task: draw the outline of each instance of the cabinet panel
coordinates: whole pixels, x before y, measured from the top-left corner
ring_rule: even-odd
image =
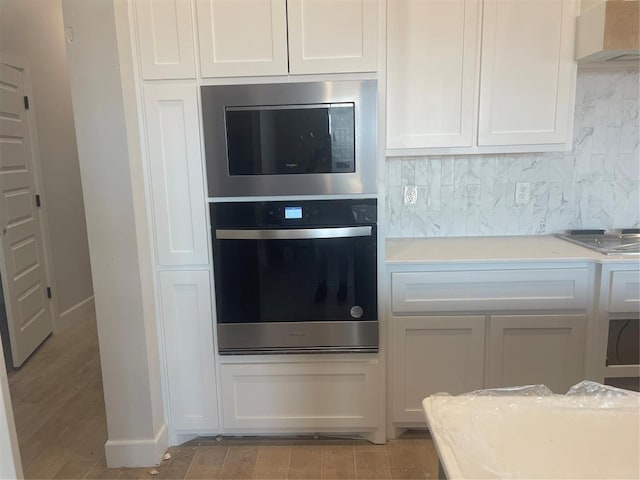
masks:
[[[573,385],[584,379],[584,357],[586,316],[576,314],[574,315],[532,315],[494,316],[490,317],[487,376],[487,388],[534,384],[544,384],[556,393],[565,393]]]
[[[378,2],[371,0],[288,0],[287,5],[289,45],[289,70],[293,74],[331,73],[376,71],[378,58],[377,54],[378,40]]]
[[[203,77],[218,77],[260,75],[287,75],[287,47],[286,4],[285,0],[196,0],[201,73]]]
[[[485,316],[434,316],[430,317],[392,317],[393,374],[392,378],[393,400],[393,422],[425,422],[421,404],[424,397],[437,392],[458,394],[482,388],[484,380],[484,350]]]
[[[395,0],[387,3],[387,148],[463,147],[472,145],[475,109],[476,88],[478,80],[480,0]]]
[[[591,273],[587,268],[550,268],[542,269],[455,271],[411,272],[392,272],[392,309],[394,313],[412,313],[446,311],[475,311],[539,309],[586,309],[588,284]]]
[[[611,272],[611,281],[608,312],[618,312],[622,313],[629,312],[640,312],[640,271],[617,271]]]
[[[195,78],[196,74],[191,1],[186,0],[138,0],[133,3],[136,15],[139,39],[142,74],[143,79],[164,79]]]
[[[145,111],[154,218],[158,260],[159,265],[208,265],[208,242],[202,160],[199,133],[196,87],[191,85],[172,86],[148,85],[144,87]]]
[[[574,0],[524,0],[520,1],[484,0],[478,145],[482,146],[568,143],[573,113],[576,64],[573,59],[573,51],[576,7]]]
[[[172,429],[192,432],[201,431],[215,431],[218,427],[215,364],[213,340],[210,284],[208,271],[163,271],[159,272],[164,341],[165,345],[170,407]]]
[[[222,404],[225,430],[257,429],[276,430],[286,428],[316,429],[337,428],[373,428],[377,426],[378,389],[377,384],[377,363],[328,364],[299,363],[295,364],[231,364],[221,365]]]

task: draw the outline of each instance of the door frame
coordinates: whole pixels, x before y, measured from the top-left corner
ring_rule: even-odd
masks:
[[[31,80],[29,61],[23,57],[7,54],[0,51],[0,63],[6,64],[21,71],[23,75],[23,83],[24,93],[31,100],[25,116],[29,133],[29,144],[32,155],[32,174],[36,193],[41,197],[41,206],[36,211],[40,227],[40,233],[42,240],[44,269],[47,286],[51,288],[53,293],[52,298],[48,299],[50,307],[49,315],[53,334],[60,333],[59,316],[57,300],[55,295],[57,288],[52,259],[52,252],[50,240],[46,196],[44,186],[37,128],[36,123],[36,102],[34,98]],[[3,280],[3,290],[6,296],[5,282],[6,271],[4,254],[0,248],[0,276]]]
[[[0,342],[0,444],[9,446],[0,450],[0,478],[13,478],[20,479],[24,478],[23,473],[19,448],[16,431],[11,398],[9,390],[8,381],[4,359],[2,344]]]

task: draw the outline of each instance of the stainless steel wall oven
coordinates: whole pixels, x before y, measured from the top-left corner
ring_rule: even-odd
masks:
[[[376,228],[377,208],[375,199],[337,200],[212,203],[210,207],[212,229],[219,354],[230,354],[320,352],[378,352],[377,295],[377,251]]]

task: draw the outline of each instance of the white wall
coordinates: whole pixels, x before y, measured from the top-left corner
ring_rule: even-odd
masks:
[[[163,414],[156,326],[152,298],[151,274],[148,259],[149,242],[143,196],[144,186],[139,173],[140,160],[135,97],[131,72],[132,65],[130,41],[124,40],[125,49],[119,51],[116,39],[121,29],[128,36],[126,3],[109,0],[63,0],[64,25],[73,30],[73,41],[67,47],[81,173],[85,202],[93,279],[108,432],[106,450],[108,466],[147,466],[159,463],[168,443]]]
[[[62,314],[93,295],[83,202],[66,57],[61,5],[60,0],[0,0],[0,52],[24,58],[30,64],[33,92],[33,98],[29,100],[35,112],[44,186],[43,198],[45,203],[53,266],[53,291],[57,314]]]
[[[394,237],[553,234],[569,229],[590,228],[640,228],[640,170],[639,71],[637,67],[627,67],[613,70],[593,69],[579,70],[577,78],[573,148],[571,152],[501,155],[410,157],[387,159],[387,171],[380,172],[387,177],[387,236]],[[514,205],[515,182],[529,182],[531,186],[531,201],[526,205]],[[418,202],[416,206],[404,206],[402,202],[402,185],[418,185]]]

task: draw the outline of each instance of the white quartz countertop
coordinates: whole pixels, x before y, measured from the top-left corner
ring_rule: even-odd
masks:
[[[640,258],[632,256],[616,256],[606,255],[549,235],[537,236],[513,236],[467,237],[409,238],[395,238],[387,239],[385,261],[391,263],[492,262],[550,262],[587,261],[603,263],[639,263]]]

